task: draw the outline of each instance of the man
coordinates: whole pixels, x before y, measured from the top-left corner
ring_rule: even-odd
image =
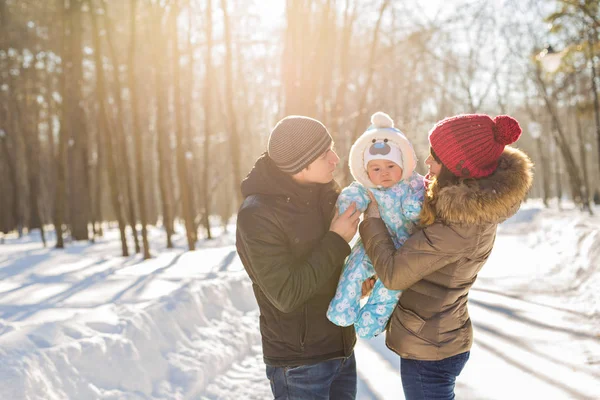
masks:
[[[274,399],[354,399],[356,395],[356,365],[353,350],[356,338],[353,326],[343,328],[332,324],[326,317],[327,308],[334,295],[344,261],[350,252],[349,242],[356,233],[360,213],[355,211],[355,204],[339,216],[335,211],[335,203],[340,189],[332,177],[339,158],[332,148],[332,138],[323,124],[309,117],[292,116],[281,119],[269,136],[268,151],[259,158],[241,186],[244,201],[238,213],[236,246],[242,262],[253,283],[253,289],[261,312],[260,321],[264,360]]]

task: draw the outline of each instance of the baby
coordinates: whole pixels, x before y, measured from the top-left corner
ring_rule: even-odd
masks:
[[[387,227],[397,248],[401,246],[412,233],[418,221],[425,192],[423,176],[415,172],[416,158],[413,147],[403,133],[394,127],[393,120],[384,112],[377,112],[370,117],[372,125],[359,137],[350,150],[349,168],[356,181],[342,190],[337,202],[339,213],[343,213],[354,201],[361,212],[366,209],[370,201],[368,192],[372,192],[379,205],[381,216]],[[327,313],[328,320],[340,326],[348,326],[354,323],[358,337],[371,338],[383,331],[400,295],[400,291],[388,290],[377,278],[372,292],[364,306],[360,307],[361,288],[362,282],[376,274],[359,237],[346,261],[340,279],[335,296],[330,303]]]

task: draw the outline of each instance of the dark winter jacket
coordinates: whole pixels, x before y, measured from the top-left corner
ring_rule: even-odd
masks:
[[[532,163],[522,151],[507,147],[500,158],[496,172],[485,178],[473,180],[440,189],[435,204],[437,218],[436,222],[411,236],[400,249],[396,250],[385,225],[380,218],[368,218],[360,225],[360,233],[367,252],[373,263],[378,276],[387,288],[404,291],[388,324],[386,343],[389,348],[404,358],[422,360],[439,360],[468,351],[471,347],[473,340],[472,326],[467,307],[468,293],[478,274],[490,255],[495,241],[497,225],[514,214],[524,199],[532,183]]]
[[[306,186],[296,183],[291,176],[280,171],[266,154],[258,159],[254,167],[242,184],[243,203],[238,213],[236,246],[241,260],[253,283],[253,288],[260,310],[260,325],[265,363],[272,366],[294,366],[311,364],[333,358],[350,356],[356,339],[353,327],[342,328],[331,323],[326,317],[326,310],[334,294],[344,261],[351,249],[344,239],[329,229],[339,188],[335,182]]]

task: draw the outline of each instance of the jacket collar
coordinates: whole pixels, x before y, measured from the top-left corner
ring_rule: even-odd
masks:
[[[482,224],[487,223],[499,223],[510,217],[516,212],[531,186],[533,177],[533,164],[527,155],[520,150],[510,147],[506,147],[500,158],[497,170],[490,176],[479,179],[466,179],[459,184],[441,189],[438,194],[435,205],[438,217],[444,222],[449,223]]]
[[[241,187],[242,194],[244,198],[254,194],[260,194],[281,197],[286,199],[286,201],[298,204],[305,204],[314,205],[321,198],[329,198],[332,191],[336,196],[339,191],[339,187],[335,181],[325,184],[302,185],[293,180],[290,175],[281,171],[270,158],[267,153],[263,153],[256,162],[253,168],[248,175],[242,182]]]

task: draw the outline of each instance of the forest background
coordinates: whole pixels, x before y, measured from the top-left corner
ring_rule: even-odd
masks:
[[[166,246],[170,247],[176,229],[186,234],[188,249],[194,249],[199,239],[211,239],[216,225],[225,226],[241,204],[240,183],[264,149],[272,126],[285,115],[300,114],[320,119],[331,132],[341,161],[336,178],[343,186],[351,180],[346,161],[351,144],[368,126],[371,113],[386,111],[414,145],[421,161],[428,153],[427,132],[440,118],[463,113],[509,114],[518,119],[525,133],[516,145],[528,152],[536,165],[536,178],[530,197],[541,198],[546,206],[571,200],[584,212],[592,214],[591,202],[600,202],[600,108],[598,100],[598,72],[600,9],[598,0],[473,0],[467,1],[309,0],[0,0],[0,234],[23,234],[38,228],[45,245],[63,248],[70,241],[94,241],[111,224],[119,227],[122,256],[141,251],[145,259],[152,256],[146,227],[153,225],[164,228]],[[426,172],[420,161],[419,172]]]

